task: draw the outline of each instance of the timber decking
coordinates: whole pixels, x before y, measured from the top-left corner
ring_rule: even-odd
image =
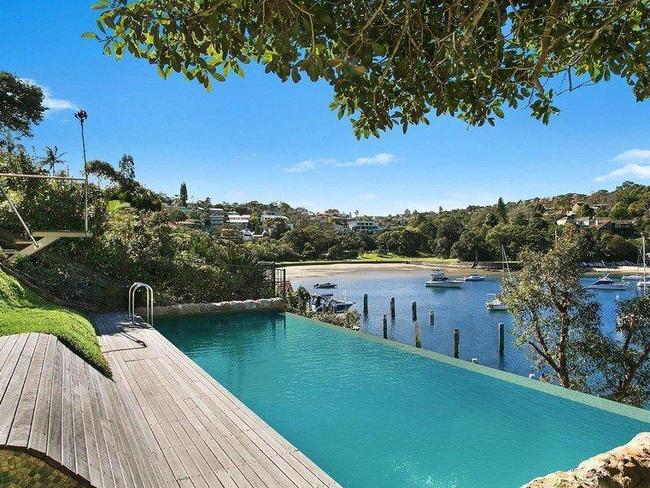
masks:
[[[176,487],[244,488],[249,487],[339,487],[337,483],[303,454],[277,433],[220,384],[206,373],[152,327],[142,324],[131,326],[124,315],[109,314],[95,318],[101,347],[111,366],[118,389],[124,397],[124,402],[137,406],[132,414],[144,428],[146,439],[151,444],[156,466],[167,486]]]
[[[72,352],[52,335],[32,333],[0,337],[0,449],[21,450],[41,459],[83,483],[102,488],[129,487],[157,488],[164,485],[152,457],[152,450],[147,444],[135,408],[119,390],[118,385],[104,376]]]

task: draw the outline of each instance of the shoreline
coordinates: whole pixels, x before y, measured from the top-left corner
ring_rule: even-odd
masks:
[[[287,279],[297,279],[313,277],[327,276],[365,271],[426,271],[433,268],[440,268],[451,274],[457,275],[470,274],[492,274],[501,273],[500,271],[487,269],[479,267],[471,268],[471,264],[459,263],[437,263],[415,262],[323,262],[278,266],[285,269]],[[585,274],[608,273],[617,275],[641,273],[636,266],[617,266],[619,267],[584,268]]]

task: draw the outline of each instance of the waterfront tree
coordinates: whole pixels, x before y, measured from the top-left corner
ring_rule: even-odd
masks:
[[[647,53],[650,34],[650,3],[644,0],[620,1],[585,0],[534,2],[520,0],[433,2],[402,0],[390,2],[383,0],[320,2],[309,0],[232,1],[202,0],[99,0],[94,6],[101,11],[98,20],[99,31],[82,36],[101,40],[104,53],[120,59],[126,52],[155,66],[163,78],[176,71],[210,89],[213,80],[224,81],[231,72],[243,77],[245,65],[255,61],[284,81],[298,82],[306,76],[312,81],[325,80],[335,92],[330,106],[340,117],[351,116],[356,137],[379,136],[379,132],[399,125],[405,132],[411,124],[429,123],[430,114],[455,116],[473,125],[492,124],[505,115],[505,109],[523,106],[544,123],[560,110],[554,105],[557,95],[619,76],[628,83],[638,101],[650,98],[650,72],[647,68]]]
[[[46,108],[43,104],[44,96],[41,88],[34,84],[20,79],[8,72],[0,71],[0,132],[13,132],[18,136],[31,137],[31,126],[41,122]]]
[[[594,338],[600,339],[600,324],[599,306],[591,292],[583,287],[580,282],[581,273],[577,259],[579,250],[575,244],[567,239],[562,239],[546,254],[525,251],[522,257],[526,264],[522,272],[515,279],[504,279],[502,297],[514,317],[512,332],[517,346],[527,346],[536,369],[543,372],[550,369],[558,382],[564,387],[582,390],[587,389],[587,380],[595,370],[595,364],[591,359],[590,349],[595,342]]]
[[[525,251],[522,257],[526,265],[518,277],[504,280],[502,298],[514,317],[512,332],[517,346],[527,348],[536,370],[545,375],[549,373],[554,381],[565,387],[596,394],[621,402],[642,406],[650,399],[650,366],[648,359],[650,352],[650,297],[642,296],[619,303],[615,334],[609,335],[603,332],[599,306],[593,293],[580,283],[582,272],[579,266],[581,247],[570,237],[562,237],[547,254]]]

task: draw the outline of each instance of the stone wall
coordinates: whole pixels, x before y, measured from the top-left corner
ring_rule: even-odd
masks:
[[[85,486],[69,476],[40,459],[32,456],[24,452],[5,449],[0,449],[0,487],[7,488],[80,488]]]
[[[522,488],[650,488],[650,431],[636,435],[629,443],[602,454],[593,457],[583,462],[576,469],[566,472],[557,472],[534,480]]]
[[[195,303],[160,306],[154,306],[154,317],[159,316],[201,314],[224,312],[249,311],[280,310],[279,311],[286,309],[282,298],[265,299],[238,301],[232,301],[209,303]],[[145,316],[147,311],[143,308],[137,308],[136,313],[141,316]]]

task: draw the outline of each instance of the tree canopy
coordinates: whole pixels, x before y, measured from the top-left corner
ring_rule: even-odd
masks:
[[[99,33],[87,32],[82,36],[99,39],[104,45],[104,53],[120,59],[126,51],[155,65],[163,78],[176,71],[210,89],[212,79],[222,81],[233,72],[243,77],[243,65],[253,62],[264,64],[266,72],[298,82],[306,75],[311,81],[324,80],[335,90],[331,107],[341,117],[350,116],[356,137],[375,136],[399,123],[405,132],[410,124],[428,123],[429,112],[459,117],[473,125],[494,124],[496,117],[504,117],[503,107],[527,106],[533,116],[545,122],[559,110],[552,104],[556,95],[583,85],[609,80],[612,75],[622,77],[632,88],[638,101],[650,97],[649,51],[650,47],[650,0],[585,0],[532,2],[528,0],[459,0],[440,2],[417,0],[343,0],[339,1],[289,0],[135,0],[99,0],[93,7],[101,11],[97,22]]]
[[[31,83],[20,79],[8,72],[0,71],[0,132],[9,131],[27,137],[31,137],[31,126],[42,121],[44,112],[46,109],[43,105],[44,96],[41,88]]]

